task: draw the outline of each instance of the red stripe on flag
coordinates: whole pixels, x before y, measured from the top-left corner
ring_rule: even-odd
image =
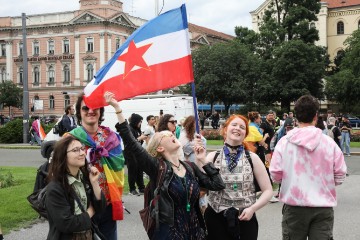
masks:
[[[115,97],[118,101],[147,93],[165,89],[192,82],[194,80],[192,66],[191,55],[172,61],[162,63],[150,66],[150,71],[144,69],[140,69],[130,72],[124,80],[122,75],[117,76],[107,80],[101,84],[92,92],[90,96],[84,98],[86,105],[91,108],[98,108],[107,105],[104,100],[103,96],[106,91],[114,92]]]

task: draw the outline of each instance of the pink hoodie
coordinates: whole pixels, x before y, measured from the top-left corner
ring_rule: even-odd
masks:
[[[347,169],[342,152],[333,139],[326,135],[322,134],[321,130],[312,126],[301,128],[296,128],[280,139],[275,148],[269,169],[274,182],[281,183],[280,197],[280,201],[289,205],[296,206],[319,207],[332,207],[337,205],[335,186],[342,184],[345,178]]]

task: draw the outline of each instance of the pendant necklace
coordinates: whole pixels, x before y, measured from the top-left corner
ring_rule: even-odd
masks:
[[[179,172],[180,170],[181,164],[180,161],[178,166],[173,163],[170,161],[169,161],[173,167],[175,167]]]

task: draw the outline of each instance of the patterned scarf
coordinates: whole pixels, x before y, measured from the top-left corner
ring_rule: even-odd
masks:
[[[105,142],[104,146],[97,146],[96,142],[92,138],[84,129],[83,127],[79,127],[72,130],[70,134],[79,139],[81,143],[85,144],[89,148],[87,151],[87,161],[94,165],[96,161],[100,162],[106,177],[106,180],[108,188],[113,211],[112,215],[114,220],[123,220],[123,211],[122,196],[124,184],[124,159],[120,142],[121,140],[118,134],[103,126],[98,127],[108,132],[108,136]]]
[[[230,153],[229,148],[226,146],[223,147],[223,151],[225,155],[226,162],[228,167],[228,169],[231,173],[234,170],[238,163],[239,159],[241,155],[244,150],[244,146],[242,145],[241,145],[237,148],[237,152],[235,153]]]

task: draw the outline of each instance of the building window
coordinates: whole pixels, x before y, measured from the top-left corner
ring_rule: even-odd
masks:
[[[19,70],[19,84],[22,85],[23,85],[23,67],[20,67]]]
[[[337,23],[337,34],[339,35],[340,34],[344,34],[344,23],[341,21]]]
[[[64,107],[66,107],[70,105],[70,99],[69,95],[65,95],[64,98]]]
[[[313,21],[311,24],[310,22],[310,27],[311,29],[315,29],[316,27],[315,23]]]
[[[48,44],[49,50],[48,54],[49,54],[53,55],[54,53],[55,48],[55,44],[53,40],[49,40]]]
[[[39,50],[40,45],[39,47],[39,42],[34,42],[33,45],[33,54],[35,55],[39,55],[40,49]]]
[[[34,67],[34,85],[39,85],[40,81],[40,74],[39,67]]]
[[[69,84],[70,82],[70,69],[68,65],[65,65],[63,69],[64,77],[64,82],[65,84]]]
[[[87,38],[87,52],[93,52],[94,49],[93,38]]]
[[[66,38],[63,42],[63,52],[65,53],[69,53],[70,51],[69,47],[70,49],[70,41],[67,39]]]
[[[116,39],[116,44],[115,49],[118,50],[120,48],[121,44],[121,39],[119,38]]]
[[[86,70],[87,68],[87,81],[90,82],[93,78],[93,70],[94,72],[93,66],[92,64],[88,64]]]
[[[48,83],[49,85],[53,85],[55,82],[55,73],[53,65],[52,67],[51,65],[48,69]]]
[[[49,107],[50,109],[54,109],[55,107],[55,102],[54,97],[55,96],[51,95],[49,97]]]
[[[360,21],[359,19],[358,26],[359,31],[360,29]]]
[[[1,44],[1,56],[5,57],[6,55],[6,44]]]
[[[23,54],[23,43],[19,43],[19,56],[22,56]]]
[[[3,83],[6,79],[6,69],[4,66],[1,70],[1,80]]]

